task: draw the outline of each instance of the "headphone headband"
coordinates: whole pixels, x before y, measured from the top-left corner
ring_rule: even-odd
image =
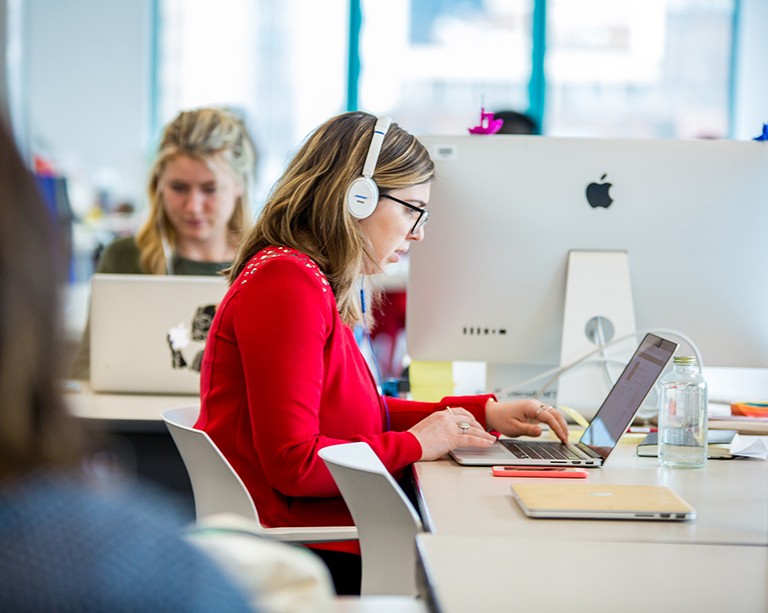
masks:
[[[372,177],[383,145],[384,138],[392,122],[388,116],[382,116],[377,119],[364,165],[362,175],[354,180],[348,189],[346,198],[349,211],[352,216],[358,219],[363,219],[371,215],[375,209],[378,201],[378,188]]]
[[[387,116],[380,116],[376,122],[371,142],[362,173],[364,177],[372,178],[382,147],[384,138],[392,122],[391,118]]]

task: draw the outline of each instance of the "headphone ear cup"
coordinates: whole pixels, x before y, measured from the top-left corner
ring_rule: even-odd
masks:
[[[364,219],[370,216],[374,211],[377,205],[379,197],[379,192],[376,184],[370,177],[361,176],[354,180],[348,189],[347,194],[347,206],[350,213],[355,219]]]

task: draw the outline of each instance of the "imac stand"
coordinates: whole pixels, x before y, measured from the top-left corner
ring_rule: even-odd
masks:
[[[636,328],[627,253],[623,251],[570,251],[568,261],[560,362],[561,367],[571,364],[613,339],[634,333]],[[621,370],[609,360],[627,361],[634,350],[634,341],[628,341],[614,348],[598,353],[561,375],[558,382],[557,404],[574,408],[589,418],[593,417],[613,384],[610,378],[616,379]]]

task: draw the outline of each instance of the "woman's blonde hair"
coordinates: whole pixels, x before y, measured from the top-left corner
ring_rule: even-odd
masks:
[[[160,179],[168,162],[181,155],[202,161],[210,166],[218,161],[225,161],[242,190],[241,196],[237,199],[235,210],[229,222],[229,229],[234,241],[239,241],[243,232],[250,226],[251,213],[248,191],[254,179],[256,163],[256,152],[244,122],[232,113],[221,109],[211,108],[202,108],[182,112],[164,129],[157,156],[150,170],[148,185],[149,211],[147,219],[136,235],[136,242],[140,252],[140,263],[143,270],[150,274],[166,274],[167,265],[163,243],[163,233],[171,250],[175,250],[177,243],[177,234],[165,212],[161,194],[158,188]]]
[[[268,245],[281,245],[302,251],[315,261],[328,278],[334,293],[342,320],[350,325],[362,320],[359,296],[355,290],[355,282],[362,276],[365,264],[374,261],[368,240],[360,224],[351,215],[346,204],[346,192],[352,181],[360,175],[368,152],[377,118],[369,113],[350,112],[333,117],[310,134],[274,187],[254,226],[241,245],[229,274],[232,283],[253,255]],[[434,165],[423,145],[414,137],[393,122],[385,136],[373,177],[381,193],[431,182],[434,176]]]

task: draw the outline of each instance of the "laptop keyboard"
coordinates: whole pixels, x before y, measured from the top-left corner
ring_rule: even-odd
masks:
[[[579,456],[571,451],[566,445],[562,444],[542,442],[527,442],[520,444],[514,441],[500,440],[501,443],[518,458],[531,459],[543,459],[582,460]]]

